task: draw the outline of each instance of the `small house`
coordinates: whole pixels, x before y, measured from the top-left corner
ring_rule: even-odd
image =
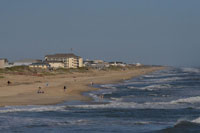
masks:
[[[39,63],[33,63],[30,65],[28,66],[31,68],[35,68],[48,69],[50,68],[50,64],[48,63],[43,62]]]

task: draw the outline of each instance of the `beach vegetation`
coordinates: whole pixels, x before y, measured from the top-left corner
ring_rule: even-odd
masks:
[[[85,67],[80,67],[82,68],[59,68],[54,71],[57,73],[70,73],[77,72],[84,73],[88,71],[89,69]]]
[[[4,73],[4,69],[0,69],[0,73]]]
[[[30,71],[30,68],[27,66],[16,66],[12,67],[8,67],[3,70],[6,72],[19,72]]]
[[[69,69],[65,68],[59,68],[54,70],[56,74],[57,73],[60,74],[71,73]]]
[[[80,67],[76,69],[71,70],[74,72],[77,72],[84,73],[89,71],[89,68],[85,67]]]

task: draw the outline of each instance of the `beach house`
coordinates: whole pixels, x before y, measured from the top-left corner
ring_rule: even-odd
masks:
[[[39,63],[33,63],[30,65],[28,66],[31,68],[35,68],[48,69],[50,68],[50,64],[48,63],[43,62]]]
[[[8,66],[8,60],[4,58],[0,58],[0,68],[4,68]]]
[[[64,68],[65,66],[65,64],[61,61],[46,61],[44,62],[49,64],[51,68],[55,69],[60,68]]]
[[[75,55],[76,54],[70,53],[68,54],[60,54],[46,55],[45,57],[45,61],[48,62],[53,62],[51,63],[56,62],[62,62],[64,64],[64,68],[76,68],[83,67],[83,58],[80,57]]]

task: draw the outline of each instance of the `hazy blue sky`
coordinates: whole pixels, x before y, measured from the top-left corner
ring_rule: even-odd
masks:
[[[27,58],[42,58],[46,54],[70,52],[71,47],[76,54],[85,58],[96,59],[103,59],[107,61],[118,60],[130,63],[135,62],[141,62],[145,64],[155,64],[179,66],[200,66],[200,0],[0,0],[0,58],[5,57],[12,60]]]

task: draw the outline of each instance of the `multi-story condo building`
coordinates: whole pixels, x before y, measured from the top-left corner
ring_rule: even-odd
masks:
[[[67,54],[60,54],[46,55],[45,57],[45,61],[48,62],[55,62],[53,61],[57,62],[59,61],[64,63],[64,68],[74,68],[83,67],[83,58],[82,58],[71,53]]]

